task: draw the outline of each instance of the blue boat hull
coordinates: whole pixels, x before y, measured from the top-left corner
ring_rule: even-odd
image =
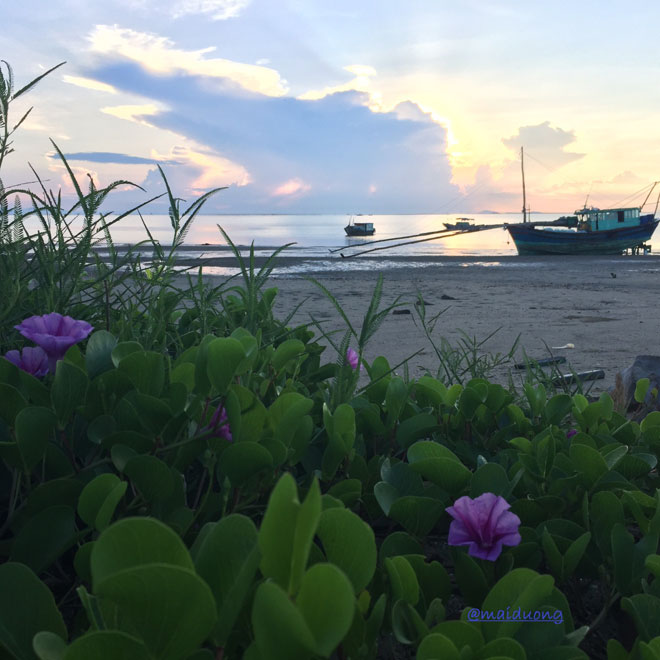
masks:
[[[660,220],[655,220],[653,215],[641,217],[641,224],[635,226],[596,231],[550,231],[523,224],[508,225],[507,228],[516,246],[519,255],[561,254],[568,255],[613,255],[620,254],[625,250],[639,246],[650,239]]]

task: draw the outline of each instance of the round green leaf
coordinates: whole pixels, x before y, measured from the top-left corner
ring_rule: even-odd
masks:
[[[234,487],[239,486],[261,471],[273,467],[273,458],[270,452],[263,445],[253,442],[239,442],[229,446],[221,455],[219,468],[227,476]]]
[[[271,361],[274,369],[278,372],[290,361],[300,356],[305,350],[305,346],[301,340],[292,338],[284,341],[277,348],[274,353]]]
[[[80,495],[77,508],[78,514],[87,525],[94,526],[97,515],[103,503],[115,486],[121,483],[119,478],[114,473],[105,473],[97,476],[84,487]]]
[[[369,584],[376,568],[377,552],[373,530],[356,514],[346,509],[333,508],[327,510],[322,513],[317,533],[322,543],[328,561],[342,569],[351,581],[356,594],[360,592]]]
[[[154,456],[148,455],[138,455],[130,459],[126,464],[123,471],[129,477],[131,481],[139,490],[143,497],[149,501],[162,501],[171,496],[174,489],[174,483],[170,468],[161,460]]]
[[[161,660],[179,660],[197,648],[209,634],[217,618],[215,600],[207,584],[191,570],[173,565],[150,563],[113,573],[96,583],[95,594],[102,599],[102,603],[105,613],[114,612],[120,630],[139,635],[150,652]],[[92,554],[93,566],[97,548],[102,543],[100,538]]]
[[[56,417],[50,409],[42,407],[30,406],[19,411],[15,419],[15,432],[17,444],[26,470],[30,471],[43,457],[47,448],[48,441],[52,436],[56,427]]]
[[[20,660],[33,660],[35,656],[32,645],[34,636],[41,631],[51,632],[63,639],[67,640],[67,631],[62,618],[56,606],[52,593],[26,565],[10,562],[0,565],[0,645]]]
[[[417,651],[416,660],[460,660],[460,655],[456,647],[451,640],[444,635],[439,633],[431,633],[422,639]]]
[[[113,368],[112,352],[117,344],[117,340],[112,334],[105,330],[98,330],[91,335],[87,343],[85,358],[86,369],[90,379],[94,378],[98,375]]]
[[[300,611],[289,598],[286,592],[275,583],[270,580],[261,584],[256,591],[252,613],[252,622],[254,634],[260,657],[266,660],[308,660],[315,650],[315,640]]]
[[[104,631],[94,631],[76,639],[68,648],[62,660],[118,660],[150,660],[151,658],[145,645],[138,639],[123,632],[111,630]]]
[[[245,351],[240,341],[230,337],[224,337],[215,339],[208,344],[206,356],[207,358],[207,374],[211,383],[220,394],[225,393],[235,374],[237,368],[245,357]]]
[[[16,416],[20,411],[28,405],[26,400],[19,390],[12,386],[4,383],[0,383],[0,417],[9,427],[13,427]]]
[[[75,525],[75,512],[73,508],[62,505],[57,505],[45,509],[27,521],[18,533],[12,545],[10,555],[12,561],[24,563],[38,574],[47,568],[75,543],[77,535]]]
[[[304,575],[300,591],[296,600],[296,604],[315,640],[315,647],[318,654],[329,657],[350,629],[355,611],[355,599],[352,586],[345,574],[332,564],[315,564]]]
[[[123,519],[109,527],[98,537],[91,555],[91,569],[93,580],[95,585],[113,574],[137,566],[154,563],[171,565],[193,570],[194,566],[187,549],[180,537],[166,525],[155,519],[134,517]]]
[[[218,614],[217,622],[211,635],[216,646],[224,646],[242,609],[244,603],[253,583],[260,559],[258,544],[258,532],[253,522],[245,516],[233,514],[223,518],[217,523],[211,523],[206,530],[203,539],[195,553],[195,564],[197,571],[210,587],[215,597]]]

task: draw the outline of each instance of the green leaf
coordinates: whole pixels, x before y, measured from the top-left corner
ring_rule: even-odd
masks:
[[[126,633],[112,630],[90,632],[75,640],[69,647],[64,655],[62,660],[118,660],[152,660],[150,654],[142,641]]]
[[[488,592],[488,584],[482,568],[476,561],[465,552],[461,550],[455,550],[451,553],[454,560],[455,573],[456,581],[467,605],[480,606]]]
[[[216,601],[218,617],[211,636],[216,646],[224,647],[252,587],[260,559],[258,544],[258,532],[253,522],[245,516],[233,514],[223,518],[217,523],[210,523],[194,557],[195,565],[199,574],[209,585]]]
[[[256,643],[262,660],[308,660],[313,655],[316,645],[315,639],[305,621],[301,613],[290,599],[285,591],[275,583],[267,581],[261,584],[256,591],[252,613],[252,622]]]
[[[224,337],[215,339],[208,344],[207,351],[207,375],[209,380],[213,386],[220,394],[224,394],[229,386],[234,376],[239,365],[245,357],[245,351],[241,342],[236,339],[229,337]]]
[[[76,542],[75,515],[73,508],[57,504],[42,511],[28,520],[18,533],[12,545],[10,555],[11,561],[24,563],[38,574],[46,569],[68,549]]]
[[[285,473],[280,479],[271,493],[266,511],[259,532],[259,545],[262,555],[260,569],[264,576],[272,578],[283,588],[288,588],[291,575],[291,555],[300,504],[295,481],[289,473]]]
[[[165,356],[157,352],[139,350],[132,352],[121,359],[118,366],[119,370],[127,375],[138,392],[156,397],[160,396],[164,388],[166,367]],[[119,344],[113,351],[113,361],[115,352],[123,344]]]
[[[623,525],[625,521],[623,507],[619,498],[613,493],[609,491],[599,491],[593,495],[590,505],[591,528],[593,533],[595,542],[605,557],[612,556],[611,536],[611,532],[614,526],[618,523]]]
[[[466,420],[471,421],[476,414],[478,408],[483,402],[482,398],[478,391],[472,387],[466,386],[460,394],[457,404],[458,409]]]
[[[392,601],[403,600],[413,606],[417,604],[419,600],[420,590],[416,574],[409,561],[404,556],[395,556],[384,560],[384,564],[388,574],[392,592]]]
[[[506,498],[509,493],[511,486],[508,476],[504,468],[500,465],[496,463],[486,463],[478,468],[471,477],[470,488],[470,497],[474,499],[485,492],[489,492]]]
[[[355,599],[353,593],[353,587],[343,572],[333,565],[320,563],[313,566],[305,573],[295,605],[300,610],[315,641],[315,649],[318,654],[328,658],[349,631],[355,612]]]
[[[272,365],[276,372],[278,372],[290,361],[297,358],[305,352],[305,346],[301,340],[291,338],[293,339],[287,339],[278,346],[274,353],[271,361]]]
[[[61,615],[58,610],[51,592],[28,567],[20,563],[9,562],[0,565],[0,645],[19,660],[37,660],[32,645],[34,636],[41,631],[48,631],[55,634],[63,640],[67,640],[67,631]]]
[[[588,488],[592,487],[608,470],[607,464],[599,452],[589,446],[573,442],[568,453],[577,471],[581,473],[583,479],[585,484]]]
[[[0,419],[6,423],[8,427],[13,427],[15,418],[20,411],[28,405],[27,401],[18,389],[10,385],[4,383],[0,383]]]
[[[99,475],[86,485],[80,495],[77,508],[79,516],[89,525],[101,531],[107,526],[116,506],[126,490],[127,484],[123,482],[113,473]],[[110,511],[104,510],[104,505],[109,498],[112,503]],[[102,518],[96,520],[102,510],[103,512]]]
[[[106,529],[99,537],[95,544],[91,557],[91,568],[94,585],[116,573],[138,566],[149,564],[161,564],[181,567],[193,571],[194,567],[187,549],[180,537],[166,525],[153,518],[144,518],[134,517],[122,519]]]
[[[131,341],[119,342],[111,352],[111,358],[114,366],[118,367],[121,361],[130,354],[138,352],[143,352],[143,347],[137,342]]]
[[[52,411],[47,408],[30,406],[22,409],[17,415],[15,421],[15,433],[18,448],[26,471],[30,472],[43,457],[46,451],[48,442],[52,437],[56,427],[56,418]]]
[[[146,455],[137,455],[129,459],[123,470],[133,484],[137,487],[144,498],[149,501],[165,501],[172,495],[175,485],[171,471],[166,463],[154,456]]]
[[[376,544],[373,530],[356,514],[346,509],[333,508],[322,512],[317,533],[321,540],[327,560],[337,566],[345,573],[352,582],[355,593],[359,594],[369,583],[375,572],[377,556]]]
[[[87,375],[82,369],[64,360],[58,360],[55,375],[51,391],[51,400],[61,429],[71,418],[78,407],[84,404],[87,388],[89,383]]]
[[[305,499],[298,510],[291,551],[290,576],[288,590],[290,595],[298,593],[308,561],[311,547],[321,516],[321,495],[318,480],[314,479]]]
[[[390,508],[388,516],[392,519],[399,523],[410,533],[421,538],[425,537],[435,525],[443,514],[444,510],[444,504],[440,501],[429,497],[405,496],[399,498],[393,502]]]
[[[437,633],[431,633],[422,640],[417,650],[416,660],[460,660],[461,657],[458,650],[451,640],[444,635]]]
[[[656,637],[660,636],[660,598],[646,594],[639,594],[629,597],[622,598],[621,605],[622,609],[630,614],[634,621],[640,638],[645,642],[649,642]]]
[[[93,333],[89,338],[86,349],[85,360],[87,373],[90,379],[93,379],[100,374],[113,368],[112,352],[117,345],[117,339],[110,333],[105,330],[100,330]]]
[[[34,651],[40,660],[63,660],[67,647],[66,643],[60,636],[48,631],[41,631],[34,636],[32,645]]]
[[[650,386],[650,378],[642,378],[637,381],[634,394],[634,400],[640,404],[644,403],[646,396]]]
[[[588,546],[591,539],[591,532],[586,532],[579,537],[579,538],[572,542],[564,556],[564,565],[565,577],[568,577],[572,575],[583,556]]]
[[[566,416],[571,412],[573,405],[572,398],[567,394],[562,393],[554,396],[548,401],[545,407],[545,417],[547,425],[559,425]]]
[[[398,377],[393,377],[389,382],[385,394],[385,406],[387,413],[387,419],[386,423],[387,427],[391,429],[399,419],[402,410],[408,399],[408,388],[403,380]]]
[[[152,654],[163,660],[179,660],[194,650],[206,639],[217,619],[215,600],[207,584],[191,570],[173,565],[148,563],[110,574],[102,579],[96,579],[95,595],[101,598],[106,615],[113,611],[109,605],[113,605],[118,629],[139,636]],[[101,536],[92,554],[93,568],[96,551],[101,543]]]
[[[227,447],[222,454],[220,461],[219,468],[229,479],[233,487],[241,486],[252,477],[264,470],[272,468],[273,464],[273,458],[270,452],[262,445],[255,442],[238,442]]]
[[[513,610],[520,608],[525,611],[539,608],[550,595],[553,589],[553,578],[548,575],[540,575],[534,571],[524,568],[517,568],[500,579],[490,591],[483,602],[482,610],[492,611],[505,610],[509,607]],[[517,630],[523,625],[523,621],[511,621],[509,622],[490,622],[482,623],[482,630],[485,638],[489,641],[498,637],[513,637]]]

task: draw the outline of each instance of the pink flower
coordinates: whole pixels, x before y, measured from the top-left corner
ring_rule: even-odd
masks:
[[[566,434],[566,438],[569,439],[576,435],[579,432],[575,429],[570,429]]]
[[[357,369],[359,362],[359,355],[354,349],[348,348],[346,354],[346,359],[349,364],[353,370]]]
[[[445,509],[454,519],[450,524],[448,543],[455,546],[469,545],[468,555],[491,561],[495,561],[501,553],[503,545],[512,546],[518,545],[522,540],[518,530],[521,521],[517,516],[509,511],[510,505],[503,497],[487,492],[473,499],[465,495],[457,500],[453,506]]]
[[[48,372],[48,356],[41,347],[24,347],[20,354],[18,350],[10,350],[5,354],[5,358],[24,371],[38,378],[45,376]]]
[[[49,370],[54,371],[56,362],[61,359],[70,347],[86,338],[92,332],[93,328],[89,323],[53,312],[42,316],[33,316],[26,319],[15,327],[23,336],[29,339],[42,348],[49,357]]]
[[[223,438],[229,441],[233,441],[231,430],[228,421],[228,417],[226,411],[222,405],[218,405],[211,418],[209,424],[202,428],[201,431],[206,432],[212,431],[211,437],[219,438]]]

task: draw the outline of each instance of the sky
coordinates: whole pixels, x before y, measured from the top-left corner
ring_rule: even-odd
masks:
[[[565,213],[589,203],[602,207],[642,203],[644,188],[660,177],[660,86],[656,85],[660,66],[660,4],[636,0],[239,0],[23,0],[2,5],[3,25],[0,56],[12,66],[17,89],[59,62],[67,61],[11,106],[10,125],[32,105],[34,109],[14,137],[14,152],[5,159],[0,175],[6,187],[34,180],[33,168],[49,188],[69,196],[73,189],[53,142],[66,157],[76,176],[85,184],[88,173],[100,187],[117,180],[129,180],[144,189],[122,187],[109,200],[117,211],[164,192],[159,164],[175,194],[189,202],[210,189],[226,187],[207,202],[206,213],[463,213],[520,211],[522,204],[520,148],[524,146],[527,199],[531,211]],[[163,210],[157,201],[149,209]]]

